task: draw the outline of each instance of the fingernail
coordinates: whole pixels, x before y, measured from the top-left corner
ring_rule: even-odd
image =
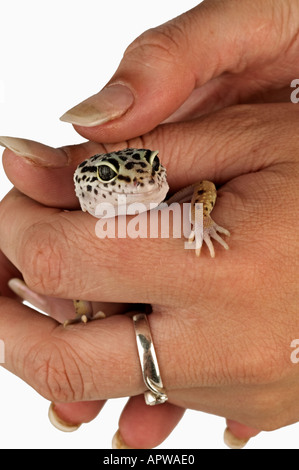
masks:
[[[127,86],[117,84],[115,85],[111,85],[105,88],[100,92],[90,97],[69,110],[60,118],[63,121],[73,124],[90,127],[105,123],[120,117],[131,107],[134,101],[134,97],[131,91]]]
[[[232,433],[228,427],[227,427],[224,432],[224,436],[223,436],[225,444],[230,448],[233,449],[240,449],[244,447],[249,440],[250,439],[240,439],[238,438],[233,434]]]
[[[23,157],[26,162],[42,166],[56,168],[63,167],[68,165],[68,158],[66,154],[60,149],[56,149],[34,141],[26,139],[4,136],[0,136],[0,145],[10,150],[19,156]]]
[[[11,290],[22,299],[30,303],[36,307],[42,310],[45,309],[47,303],[44,297],[40,295],[28,288],[28,287],[23,280],[17,278],[13,278],[8,281],[8,285]]]
[[[56,413],[55,408],[55,404],[51,403],[48,414],[49,419],[52,425],[59,430],[65,432],[71,432],[75,431],[79,428],[81,424],[71,424],[66,422],[59,417]]]
[[[119,430],[117,430],[117,431],[113,437],[112,442],[112,449],[131,449],[131,447],[127,446],[124,442]]]

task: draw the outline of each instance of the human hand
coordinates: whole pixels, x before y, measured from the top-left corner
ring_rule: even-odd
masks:
[[[233,0],[217,1],[209,0],[183,15],[159,27],[146,32],[129,46],[117,71],[104,89],[63,115],[62,120],[73,123],[76,130],[85,137],[100,142],[114,142],[120,139],[129,139],[149,131],[162,122],[176,122],[192,119],[227,106],[240,103],[280,102],[290,100],[290,83],[299,73],[297,40],[298,30],[298,3],[282,0],[275,2],[268,0],[243,1]],[[231,421],[229,425],[234,434],[243,437],[254,435],[257,431],[246,429]]]
[[[133,396],[120,422],[121,434],[130,447],[157,445],[157,434],[146,435],[128,424],[136,421],[136,414],[143,407],[143,419],[162,425],[166,420],[163,411],[176,422],[186,407],[222,415],[256,429],[274,429],[297,420],[296,398],[298,391],[296,366],[290,362],[290,344],[297,326],[297,306],[296,283],[298,269],[296,228],[298,223],[296,215],[298,166],[296,129],[297,111],[293,105],[273,105],[233,107],[185,124],[167,124],[144,136],[142,141],[147,148],[160,148],[162,161],[168,169],[170,186],[187,184],[204,177],[223,184],[215,210],[215,220],[231,229],[230,252],[218,251],[214,261],[204,252],[199,260],[190,252],[183,251],[182,240],[170,239],[97,239],[94,230],[96,219],[80,211],[67,212],[43,206],[15,190],[3,200],[0,207],[1,249],[22,274],[28,286],[41,294],[70,299],[76,297],[99,301],[152,303],[153,307],[150,323],[163,379],[170,401],[166,407],[146,408],[138,395],[144,390],[137,355],[132,323],[128,316],[116,315],[92,324],[71,326],[66,330],[49,318],[41,317],[24,307],[1,298],[14,313],[1,316],[1,331],[6,339],[7,361],[5,366],[28,382],[42,394],[55,402],[99,400],[117,396]],[[52,195],[51,206],[72,205],[68,197],[71,192],[73,167],[87,155],[113,149],[93,143],[62,149],[69,155],[70,166],[53,169],[30,165],[23,159],[6,150],[4,157],[6,172],[27,195],[34,188],[35,198]],[[50,150],[53,159],[61,152],[29,143],[34,153],[45,158]],[[22,343],[22,353],[14,348],[15,342]],[[231,138],[231,121],[238,132]],[[184,172],[178,162],[184,154]],[[140,142],[137,138],[130,143],[138,147]],[[273,140],[279,128],[280,138]],[[174,148],[168,148],[171,136]]]
[[[144,134],[163,122],[184,121],[234,104],[290,101],[290,82],[299,75],[297,34],[299,27],[299,2],[284,0],[206,0],[190,11],[158,27],[145,32],[128,47],[118,69],[104,89],[64,114],[63,120],[74,124],[77,131],[85,137],[98,142],[117,142]]]
[[[116,121],[112,124],[115,130],[118,127],[114,125],[117,124],[121,124],[120,125],[119,129],[123,128],[124,132],[128,132],[128,136],[130,136],[130,132],[133,133],[132,129],[134,129],[134,133],[140,126],[140,122],[143,126],[143,122],[146,122],[146,126],[150,126],[152,125],[150,120],[148,119],[142,120],[144,119],[140,119],[141,112],[141,110],[144,114],[144,110],[142,111],[140,107],[144,105],[142,104],[146,104],[149,106],[145,106],[145,108],[149,114],[153,111],[154,105],[158,107],[157,101],[159,100],[152,100],[152,95],[151,97],[151,101],[149,104],[149,98],[145,96],[144,97],[144,92],[141,97],[138,99],[138,103],[140,103],[139,111],[138,109],[134,111],[134,108],[132,108],[132,112],[125,115],[124,114],[124,119]],[[207,103],[202,102],[202,97],[200,98],[201,102],[201,103],[196,110],[194,114],[194,109],[190,110],[189,105],[188,107],[185,103],[185,109],[187,109],[187,111],[184,115],[185,118],[186,116],[191,117],[195,115],[200,114],[203,112],[207,112],[212,109],[216,109],[212,107],[209,107],[211,103],[211,105],[219,106],[219,107],[223,106],[223,104],[220,99],[219,101],[219,96],[217,97],[217,101],[216,105],[214,100],[209,99],[214,96],[214,92],[215,94],[217,90],[212,87],[211,93],[210,95],[206,94],[207,90],[206,88],[205,91],[202,87],[199,92],[197,89],[196,95],[197,93],[199,95],[203,93],[206,98],[207,96],[208,100],[209,106],[207,106]],[[83,129],[83,130],[78,128],[82,134],[87,133],[93,133],[95,141],[98,137],[99,139],[100,133],[102,136],[106,135],[106,138],[102,137],[104,141],[109,141],[109,139],[113,140],[113,135],[114,129],[113,131],[112,126],[108,124],[108,125],[101,126],[100,128],[90,129]],[[134,81],[135,79],[139,80],[142,77],[144,84],[144,78],[148,80],[148,86],[145,86],[144,89],[149,89],[149,87],[153,87],[153,89],[156,89],[152,82],[150,84],[149,81],[154,79],[157,78],[157,83],[160,87],[159,80],[159,76],[156,74],[149,75],[145,77],[140,72],[140,76],[139,74],[135,73],[135,77],[131,77],[132,82],[134,85]],[[287,84],[289,83],[287,79],[287,74],[285,71],[287,68],[285,64],[285,68],[283,73],[280,72],[281,76],[280,75],[279,80],[281,80],[281,83],[276,81],[274,81],[278,78],[273,75],[275,80],[274,79],[273,83],[269,83],[269,88],[272,88],[272,86],[277,87],[282,87]],[[173,94],[164,94],[160,93],[159,102],[159,108],[161,107],[160,111],[163,110],[167,110],[167,106],[161,106],[161,98],[169,99],[169,103],[173,97],[179,93],[183,88],[181,85],[186,82],[181,82],[180,87],[179,85],[180,90],[176,89]],[[174,188],[176,183],[178,187],[182,183],[183,185],[183,179],[182,177],[180,182],[180,179],[179,181],[180,175],[176,182],[173,181],[173,186]],[[163,74],[163,76],[167,78],[166,76],[169,71],[167,67],[166,69],[161,68],[161,74]],[[250,100],[253,94],[254,95],[257,90],[255,87],[255,83],[250,82],[253,87],[252,89],[254,90],[251,95],[249,92]],[[128,61],[126,56],[123,63],[123,65],[126,63],[126,59],[127,61],[127,71],[128,73],[130,69],[129,65],[130,61]],[[45,192],[44,195],[39,197],[44,198],[43,202],[47,204],[49,204],[48,200],[50,199],[46,200],[47,199],[49,195],[45,196]],[[245,32],[245,28],[240,27],[239,34],[243,34],[244,32],[244,36],[246,36]],[[180,119],[183,115],[181,114],[176,114],[176,116],[173,116],[172,119]],[[37,192],[35,187],[31,187],[29,193],[31,192],[31,196],[33,191]],[[157,112],[153,113],[154,119],[158,118],[157,117]],[[267,91],[268,87],[268,86],[262,88],[263,91]],[[222,78],[222,76],[220,81],[223,85],[225,83],[225,79],[223,82]],[[270,40],[267,44],[272,47],[271,41]],[[140,116],[138,118],[138,122],[134,121],[134,119],[137,120],[136,116]],[[283,58],[284,61],[287,57],[287,53]],[[250,50],[250,46],[248,43],[247,46]],[[294,73],[291,78],[293,78],[295,74],[295,70]],[[51,198],[53,190],[52,192],[51,190],[50,198]],[[164,82],[161,83],[165,83],[166,79],[164,77]],[[235,102],[232,98],[231,103]],[[233,8],[230,13],[229,14],[233,13]],[[220,88],[224,91],[226,89],[224,88]],[[217,13],[216,9],[213,14]],[[277,15],[277,19],[279,19],[279,15]],[[260,49],[258,49],[258,53],[260,53]],[[261,61],[265,59],[261,57]],[[142,67],[142,63],[140,63],[140,67]],[[210,89],[211,87],[211,83],[209,83]],[[177,144],[176,140],[173,144]],[[68,203],[65,207],[69,207]],[[85,158],[85,154],[82,158],[82,159]],[[274,7],[278,9],[279,6]],[[242,75],[241,76],[241,78],[245,78]],[[194,94],[193,96],[193,100],[195,98]],[[174,104],[170,102],[171,106]],[[57,201],[56,203],[56,207],[58,205]],[[246,18],[246,23],[248,19],[249,18]],[[250,73],[251,72],[253,71],[249,69]],[[247,82],[245,81],[248,86],[248,80]],[[25,186],[22,182],[21,185]],[[23,188],[25,191],[26,192],[26,188]],[[253,2],[251,2],[251,5],[253,5]],[[215,53],[216,51],[216,45],[215,47]],[[174,74],[173,70],[172,68],[172,73]],[[248,72],[247,68],[245,72]],[[54,185],[55,188],[55,183],[52,182]],[[260,65],[259,67],[258,66],[260,72]],[[37,186],[38,187],[39,186],[39,182]],[[271,6],[268,3],[269,7]],[[214,57],[212,53],[211,58],[212,56]],[[283,78],[282,75],[283,75],[285,76]],[[129,122],[129,125],[126,124]],[[271,23],[272,25],[273,27],[273,23]],[[249,72],[249,76],[250,78],[250,74]],[[138,88],[137,86],[137,90],[138,92]],[[20,182],[19,180],[19,184],[20,186]],[[38,198],[37,196],[37,200],[39,200]],[[53,205],[55,205],[54,203],[53,201]],[[233,79],[232,82],[230,83],[233,83]],[[50,205],[52,202],[51,200]],[[264,29],[267,30],[267,28]],[[292,30],[292,28],[289,29]],[[223,38],[220,39],[223,40]],[[283,63],[286,64],[286,62]],[[14,177],[11,178],[14,179]],[[295,19],[295,14],[294,17]],[[177,71],[177,66],[176,69]],[[293,69],[294,71],[294,66]],[[170,73],[168,76],[169,77]],[[237,89],[238,91],[238,86]],[[245,86],[244,89],[246,88]],[[157,95],[158,97],[158,92]],[[245,97],[244,100],[245,102]],[[160,148],[161,150],[161,145]],[[173,154],[174,156],[174,151]],[[53,157],[53,152],[52,155]],[[25,185],[26,187],[26,182]],[[57,187],[58,189],[58,184]],[[38,193],[38,188],[37,191]]]

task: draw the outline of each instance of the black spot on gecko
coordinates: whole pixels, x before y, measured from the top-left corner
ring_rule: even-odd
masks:
[[[206,191],[202,189],[200,190],[198,190],[197,194],[200,195],[204,194]]]
[[[87,185],[86,188],[87,191],[90,192],[92,191],[92,186],[91,185]]]
[[[98,195],[98,191],[95,187],[94,192],[95,193],[93,194]]]
[[[148,182],[148,184],[152,184],[151,185],[155,183],[154,179],[150,179]]]
[[[80,164],[79,164],[78,168],[82,168],[87,162],[89,160],[85,160]]]
[[[136,160],[140,160],[141,159],[140,154],[136,153],[135,152],[132,156],[133,159]]]
[[[152,155],[152,151],[148,149],[147,149],[144,155],[144,157],[148,162],[149,164],[150,162],[150,160]]]
[[[97,154],[93,156],[90,158],[90,162],[91,160],[92,162],[98,159],[101,155],[102,154]]]
[[[128,162],[124,165],[126,169],[131,170],[134,166],[134,162]]]
[[[96,173],[97,171],[97,166],[87,166],[83,168],[82,168],[81,172],[84,173],[89,172]]]
[[[120,180],[127,181],[125,182],[129,183],[131,182],[131,178],[129,176],[119,175],[118,174],[118,179]]]

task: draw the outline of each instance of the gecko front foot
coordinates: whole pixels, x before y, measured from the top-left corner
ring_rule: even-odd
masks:
[[[210,239],[212,238],[220,243],[228,251],[229,247],[225,241],[219,236],[217,232],[221,233],[227,236],[230,236],[230,232],[226,229],[216,224],[210,216],[205,216],[203,220],[203,228],[195,223],[192,231],[189,236],[188,241],[191,243],[195,242],[195,250],[196,256],[200,256],[202,245],[204,241],[209,249],[210,254],[213,259],[215,256],[215,252],[212,240]]]
[[[85,323],[98,319],[102,319],[106,317],[105,313],[100,311],[96,312],[98,313],[93,314],[92,306],[90,302],[86,301],[77,300],[73,300],[76,315],[75,318],[66,320],[63,324],[64,327],[68,326],[68,325],[82,322]]]
[[[189,236],[189,242],[195,242],[195,250],[196,256],[200,255],[202,245],[204,241],[208,247],[212,258],[216,257],[215,256],[214,246],[211,237],[220,243],[225,249],[229,249],[227,243],[216,233],[218,232],[228,236],[231,235],[229,231],[215,223],[210,215],[216,202],[217,192],[214,183],[204,180],[192,186],[193,188],[193,192],[190,211],[190,219],[192,226],[192,230]]]

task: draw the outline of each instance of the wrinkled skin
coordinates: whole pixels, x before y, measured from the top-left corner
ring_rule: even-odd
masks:
[[[122,438],[129,447],[154,447],[163,441],[181,417],[186,407],[226,416],[231,431],[239,438],[249,438],[261,430],[272,430],[296,422],[299,418],[297,366],[290,361],[290,345],[298,330],[298,177],[299,173],[297,136],[298,108],[290,102],[290,83],[299,73],[298,2],[258,0],[205,2],[184,15],[142,35],[130,46],[110,83],[125,83],[133,92],[134,102],[130,109],[116,120],[94,127],[74,126],[90,142],[55,150],[29,142],[32,154],[44,155],[49,161],[47,168],[6,150],[3,161],[6,172],[16,188],[5,197],[0,206],[1,289],[0,308],[0,329],[6,345],[6,367],[26,381],[49,400],[56,402],[56,411],[64,420],[75,423],[89,421],[98,413],[106,399],[119,396],[131,396],[119,422]],[[73,191],[72,174],[77,164],[93,153],[107,152],[124,146],[158,148],[173,191],[202,179],[211,180],[221,186],[213,218],[231,231],[229,253],[216,246],[216,259],[212,260],[204,249],[200,259],[182,249],[183,241],[175,239],[100,240],[94,235],[95,219],[79,211],[62,211],[79,207]],[[147,408],[140,396],[144,392],[131,318],[121,314],[129,303],[150,303],[153,308],[150,325],[169,402],[161,407]],[[59,303],[62,299],[80,298],[105,303],[106,310],[113,308],[114,315],[98,322],[64,328],[56,321],[64,320]],[[47,297],[47,309],[53,318],[42,316],[20,303],[6,288],[7,279],[21,274],[31,290]],[[59,154],[68,156],[68,165],[51,168],[51,159]],[[101,95],[89,99],[96,107]],[[117,308],[108,305],[111,301],[121,303]]]

